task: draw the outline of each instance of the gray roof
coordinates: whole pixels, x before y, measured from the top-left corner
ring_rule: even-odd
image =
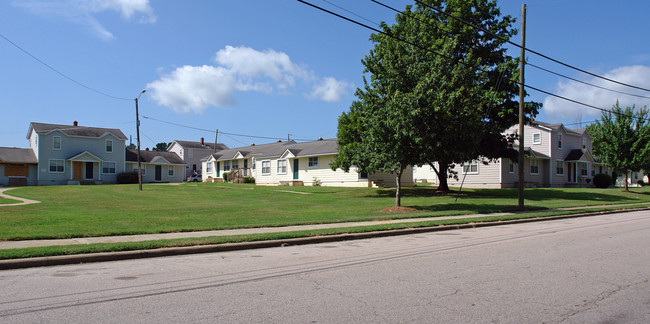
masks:
[[[38,161],[32,149],[18,148],[0,147],[0,163],[18,163],[37,164]]]
[[[586,129],[571,129],[566,127],[562,124],[561,123],[557,124],[553,124],[542,122],[536,121],[532,124],[535,124],[555,130],[559,130],[560,128],[564,128],[567,133],[580,136],[584,134],[586,131]]]
[[[235,155],[239,152],[246,158],[253,157],[259,158],[264,157],[278,157],[282,155],[286,150],[290,146],[297,143],[292,140],[285,142],[279,142],[266,144],[246,146],[244,147],[234,148],[225,150],[214,153],[211,155],[217,160],[229,160],[233,159]]]
[[[126,140],[127,138],[120,129],[105,128],[81,126],[65,125],[31,122],[27,137],[29,138],[32,129],[38,134],[45,134],[57,130],[69,136],[90,137],[94,137],[99,138],[109,133],[122,140]]]
[[[151,162],[154,158],[159,157],[163,158],[172,164],[184,164],[184,161],[175,153],[171,152],[157,151],[153,151],[141,150],[140,153],[141,158],[141,162],[146,163]],[[137,150],[126,149],[126,153],[125,157],[127,162],[137,162]]]
[[[180,145],[185,148],[200,149],[214,149],[215,145],[212,143],[204,142],[204,144],[201,144],[201,142],[187,141],[175,140],[174,142],[178,143]],[[225,150],[229,148],[225,145],[226,144],[221,143],[217,143],[215,148],[219,151],[220,150]]]
[[[337,139],[328,139],[309,142],[297,143],[294,141],[270,143],[271,144],[255,145],[230,149],[211,154],[217,161],[226,160],[232,160],[239,151],[246,159],[251,157],[260,158],[281,157],[287,150],[297,157],[304,157],[331,154],[335,154],[338,152]]]

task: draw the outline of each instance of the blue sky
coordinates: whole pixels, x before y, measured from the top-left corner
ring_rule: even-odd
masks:
[[[214,131],[266,137],[254,138],[221,134],[218,141],[232,147],[269,142],[274,138],[305,140],[336,137],[337,117],[349,108],[356,88],[362,85],[362,59],[373,46],[368,40],[370,31],[309,7],[296,1],[256,1],[36,0],[0,1],[0,34],[60,72],[85,86],[80,86],[48,68],[0,37],[0,77],[2,120],[0,147],[27,147],[26,133],[30,122],[72,124],[76,119],[80,125],[119,128],[135,142],[135,99],[143,88],[148,90],[140,99],[141,122],[142,148],[177,139],[214,141]],[[609,1],[601,0],[503,0],[498,2],[504,13],[520,18],[522,3],[527,3],[527,47],[586,70],[650,89],[650,36],[647,25],[648,0]],[[619,99],[622,105],[646,106],[649,100],[585,87],[529,67],[526,71],[526,84],[608,109]],[[551,98],[531,90],[530,99],[545,103],[538,120],[571,124],[596,120],[601,112]],[[375,22],[392,22],[395,13],[366,0],[309,0],[315,4],[361,20],[332,5],[337,5]],[[529,62],[569,76],[618,90],[650,96],[645,93],[602,82],[528,54]],[[386,1],[388,5],[402,10],[410,1]],[[160,121],[175,123],[212,131],[184,128]],[[519,56],[517,48],[510,55]]]

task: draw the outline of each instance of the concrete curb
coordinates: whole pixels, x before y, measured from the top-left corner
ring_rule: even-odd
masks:
[[[300,245],[335,242],[382,237],[423,233],[461,229],[516,224],[593,216],[645,210],[650,210],[650,207],[632,209],[591,212],[575,214],[501,221],[472,223],[453,225],[443,225],[431,227],[409,228],[403,229],[358,233],[330,235],[289,239],[236,243],[230,243],[207,245],[140,250],[116,252],[111,252],[32,258],[20,259],[0,260],[0,270],[19,269],[24,268],[99,262],[148,258],[191,254],[220,252]]]

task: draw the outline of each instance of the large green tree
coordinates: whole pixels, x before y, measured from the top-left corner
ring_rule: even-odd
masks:
[[[625,173],[625,190],[628,191],[628,171],[636,172],[647,165],[650,153],[650,129],[649,110],[645,107],[636,110],[635,106],[623,108],[621,108],[618,102],[608,111],[602,113],[601,119],[587,129],[593,138],[593,154],[606,165],[615,171],[621,173]]]
[[[167,149],[171,144],[172,143],[159,142],[161,143],[157,143],[156,145],[153,149],[153,151],[158,151],[163,152],[167,150]]]
[[[398,172],[408,165],[432,164],[440,180],[439,190],[448,191],[447,179],[456,164],[480,158],[493,159],[506,155],[510,141],[502,133],[518,121],[518,103],[514,100],[517,95],[518,61],[507,55],[504,45],[505,41],[517,33],[512,27],[513,18],[501,15],[495,1],[475,0],[429,0],[414,7],[410,6],[396,16],[396,24],[390,26],[382,24],[383,33],[373,34],[370,39],[376,45],[362,61],[370,80],[364,79],[364,87],[356,92],[358,99],[339,120],[339,153],[332,166],[344,168],[355,165],[366,171]],[[486,33],[430,8],[439,8],[445,12],[490,32]],[[525,107],[528,116],[535,116],[540,104],[530,103]],[[399,203],[399,186],[395,201]]]

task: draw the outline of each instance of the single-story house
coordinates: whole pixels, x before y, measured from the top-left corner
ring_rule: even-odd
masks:
[[[140,155],[142,171],[142,182],[182,182],[185,178],[185,163],[176,153],[170,152],[152,151],[148,150],[140,150]],[[137,172],[138,168],[137,150],[126,149],[126,170],[130,171]]]
[[[14,186],[37,185],[37,179],[38,161],[33,150],[22,148],[14,148],[0,147],[0,186]]]

